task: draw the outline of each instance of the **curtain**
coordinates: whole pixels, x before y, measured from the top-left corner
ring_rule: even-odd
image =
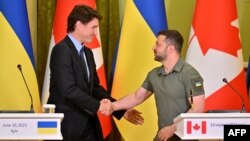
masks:
[[[43,87],[43,82],[45,71],[47,60],[49,45],[51,37],[51,32],[53,20],[53,17],[55,8],[56,0],[52,0],[46,1],[42,0],[38,0],[37,17],[37,75],[38,83],[40,94]]]

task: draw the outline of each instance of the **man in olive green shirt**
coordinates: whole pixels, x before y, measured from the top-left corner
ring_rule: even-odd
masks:
[[[180,140],[174,133],[176,130],[176,126],[173,120],[175,117],[182,113],[188,113],[192,112],[199,113],[204,111],[205,95],[204,96],[203,80],[202,78],[196,69],[190,65],[186,63],[180,58],[180,54],[183,43],[183,38],[181,34],[175,30],[163,30],[158,33],[157,38],[156,44],[153,48],[154,54],[154,59],[162,63],[162,66],[152,69],[148,74],[145,80],[140,88],[133,94],[125,97],[117,101],[112,103],[112,107],[113,111],[131,108],[141,103],[154,94],[157,108],[158,120],[158,132],[153,141],[171,141]],[[139,124],[141,120],[140,117],[134,119]],[[190,97],[191,92],[192,96]]]

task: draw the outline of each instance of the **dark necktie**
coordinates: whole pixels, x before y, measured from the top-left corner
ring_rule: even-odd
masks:
[[[89,79],[89,69],[87,63],[86,54],[85,56],[84,48],[81,48],[80,53],[80,58],[82,61],[86,68],[87,75],[88,77],[88,81]]]

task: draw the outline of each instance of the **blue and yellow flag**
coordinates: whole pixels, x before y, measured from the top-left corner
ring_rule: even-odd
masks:
[[[29,92],[26,87],[20,71],[17,67],[19,63],[22,67],[22,71],[25,78],[31,94],[33,99],[34,109],[37,113],[41,111],[40,101],[36,75],[34,67],[35,68],[33,52],[30,33],[27,13],[26,2],[25,0],[18,0],[12,1],[4,0],[0,0],[0,47],[0,67],[1,65],[0,74],[0,110],[30,110],[31,100],[29,94]]]
[[[37,124],[37,133],[40,134],[57,134],[57,122],[55,121],[38,121]]]
[[[121,32],[116,61],[115,70],[112,88],[112,96],[119,99],[133,92],[139,88],[142,84],[148,72],[155,67],[161,65],[156,62],[155,63],[152,49],[155,43],[156,39],[156,35],[160,30],[167,29],[167,23],[165,9],[164,0],[127,0],[125,10]],[[153,96],[142,104],[135,108],[141,111],[145,120],[144,124],[140,126],[136,126],[123,119],[116,121],[118,127],[121,134],[126,141],[140,140],[147,141],[152,141],[154,137],[157,133],[157,117],[155,101]]]

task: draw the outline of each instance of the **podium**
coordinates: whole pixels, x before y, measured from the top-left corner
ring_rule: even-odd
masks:
[[[250,125],[250,113],[183,113],[176,117],[174,120],[177,126],[177,129],[175,133],[178,136],[183,140],[188,139],[223,139],[224,137],[224,125]]]
[[[1,113],[0,116],[0,140],[52,140],[62,140],[61,129],[61,122],[64,116],[64,114],[60,113],[52,113],[54,114],[46,113],[7,113]]]

